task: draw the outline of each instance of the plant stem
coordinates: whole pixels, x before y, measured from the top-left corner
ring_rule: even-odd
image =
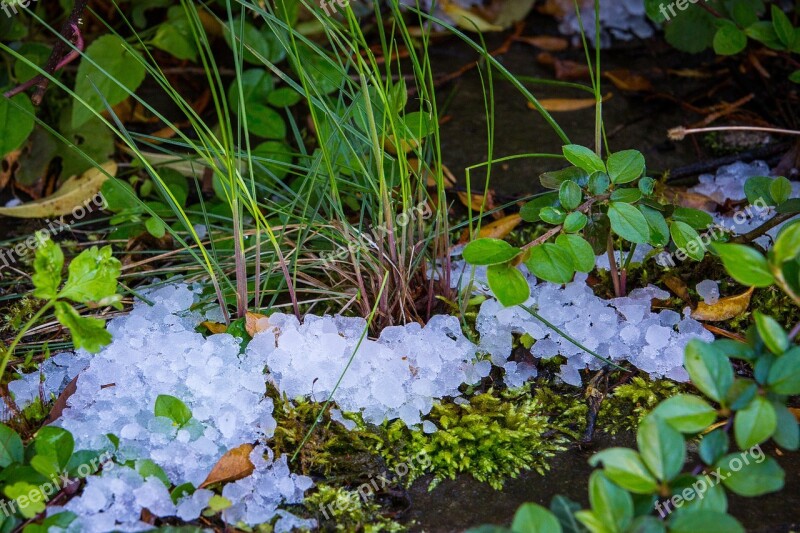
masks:
[[[609,359],[603,357],[583,345],[571,336],[548,321],[529,307],[521,304],[520,307],[522,308],[534,317],[556,332],[571,343],[607,364],[625,372],[629,372],[628,370],[616,364]]]
[[[552,228],[539,237],[532,241],[521,247],[523,251],[544,243],[552,237],[560,232],[563,226],[559,225]],[[596,203],[604,200],[608,198],[609,194],[605,194],[596,197],[590,198],[580,206],[575,210],[581,212],[586,212]]]
[[[11,356],[19,343],[31,327],[54,305],[55,301],[50,301],[40,309],[25,325],[20,331],[17,336],[6,351],[0,364],[0,380],[3,377]]]
[[[616,297],[622,297],[620,277],[614,252],[612,234],[609,232],[607,243],[607,252],[612,280]]]
[[[720,131],[758,131],[778,134],[793,135],[800,135],[800,131],[794,130],[776,128],[762,127],[738,126],[730,126],[695,128],[688,129],[681,126],[669,130],[668,135],[671,140],[680,141],[684,139],[686,135],[700,133]]]
[[[797,216],[797,213],[792,212],[790,213],[781,213],[768,220],[760,226],[745,234],[739,235],[729,241],[730,243],[743,244],[749,243],[761,236],[771,229],[785,221]]]

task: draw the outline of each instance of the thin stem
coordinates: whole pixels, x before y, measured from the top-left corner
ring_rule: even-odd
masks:
[[[11,356],[22,339],[34,324],[54,305],[54,301],[50,301],[37,312],[25,325],[20,331],[17,336],[6,351],[3,357],[2,363],[0,363],[0,380],[4,374]]]
[[[625,372],[629,372],[628,370],[616,364],[609,359],[603,357],[583,345],[578,341],[548,321],[531,308],[521,304],[520,307],[522,308],[534,317],[556,332],[568,341],[575,345],[575,346],[588,353],[607,364]]]
[[[680,141],[684,139],[686,135],[700,133],[720,131],[758,131],[778,134],[793,135],[800,135],[800,131],[794,130],[767,127],[733,126],[707,127],[703,128],[686,128],[681,126],[669,130],[668,135],[671,140]]]
[[[521,247],[521,250],[525,251],[533,247],[537,246],[546,242],[552,237],[560,232],[563,226],[559,225],[552,228],[536,239]],[[595,203],[606,200],[609,196],[607,193],[603,195],[591,198],[578,207],[576,211],[585,212],[589,211]]]
[[[612,233],[609,232],[607,243],[607,254],[610,266],[610,270],[614,288],[615,296],[620,297],[622,296],[621,283],[614,250]]]
[[[731,243],[742,244],[746,244],[751,242],[757,238],[763,235],[771,229],[785,221],[797,216],[797,213],[789,212],[791,213],[781,213],[768,220],[760,226],[747,233],[737,236],[730,240]]]
[[[800,336],[800,322],[798,322],[792,329],[789,333],[789,339],[791,340],[795,339],[799,334]]]

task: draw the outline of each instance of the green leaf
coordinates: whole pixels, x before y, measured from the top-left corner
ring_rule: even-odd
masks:
[[[559,208],[551,207],[543,207],[540,212],[539,215],[542,221],[553,225],[557,225],[562,223],[566,218],[566,213]]]
[[[550,243],[546,243],[541,245],[533,247],[530,251],[530,255],[528,259],[525,263],[529,270],[536,276],[541,279],[559,284],[567,283],[571,281],[574,275],[575,271],[572,257],[570,252],[555,244]]]
[[[665,30],[665,38],[674,47],[682,51],[690,53],[697,53],[703,51],[712,44],[716,29],[715,24],[715,17],[700,8],[693,8],[683,12],[677,17],[670,21]]]
[[[593,172],[606,172],[606,166],[600,158],[591,150],[585,147],[578,145],[565,145],[562,150],[565,157],[570,163],[582,169],[591,175]]]
[[[646,219],[650,232],[650,243],[654,246],[662,247],[667,245],[670,239],[669,228],[663,215],[657,210],[644,205],[638,205],[637,207]]]
[[[563,533],[583,533],[586,531],[581,525],[575,517],[575,513],[581,509],[580,504],[560,495],[555,495],[551,501],[550,508],[551,512],[557,517],[562,527]]]
[[[683,222],[697,230],[708,228],[708,227],[713,225],[714,221],[712,216],[707,212],[691,208],[681,207],[676,207],[673,212],[672,217],[673,220]]]
[[[783,45],[777,35],[771,22],[767,21],[758,21],[746,27],[745,32],[748,37],[756,41],[761,43],[774,50],[780,50],[785,49],[785,45]]]
[[[625,531],[632,521],[634,513],[633,502],[630,494],[611,481],[600,471],[594,471],[591,476],[589,482],[589,498],[593,514],[611,531]]]
[[[593,455],[589,461],[590,466],[597,467],[602,462],[606,477],[627,491],[637,494],[649,494],[657,490],[659,484],[642,461],[641,456],[635,451],[627,448],[613,447],[602,451]]]
[[[564,182],[571,181],[582,187],[588,183],[589,177],[588,173],[584,170],[575,166],[571,166],[559,170],[546,172],[540,175],[540,183],[544,188],[558,190]]]
[[[246,110],[247,122],[247,128],[250,133],[266,139],[285,139],[287,132],[286,123],[282,115],[273,109],[265,105],[259,104],[249,104]]]
[[[76,102],[72,111],[72,126],[77,129],[96,115],[92,111],[100,112],[123,101],[142,84],[145,78],[146,71],[142,57],[137,51],[125,48],[126,44],[123,38],[110,34],[97,38],[85,51],[77,72],[75,92],[85,103]]]
[[[487,278],[490,288],[499,301],[506,307],[518,305],[525,302],[530,297],[530,286],[522,273],[517,268],[507,264],[501,264],[491,265],[487,270]]]
[[[796,347],[777,358],[769,370],[767,382],[770,391],[782,395],[795,395],[800,394],[800,347]]]
[[[789,346],[789,339],[787,333],[779,323],[773,318],[758,311],[754,311],[753,315],[755,319],[756,324],[759,335],[768,349],[777,356],[784,353]]]
[[[733,22],[722,19],[720,22],[721,25],[714,36],[713,45],[715,52],[719,55],[734,55],[744,50],[747,44],[747,35],[737,27]]]
[[[224,38],[228,45],[242,51],[242,57],[245,62],[258,65],[264,65],[268,63],[278,63],[286,57],[286,52],[278,37],[268,25],[264,25],[261,30],[249,22],[243,21],[239,18],[235,18],[228,24],[224,24]]]
[[[550,511],[543,507],[532,503],[526,503],[521,506],[515,514],[512,524],[512,530],[516,533],[561,533],[562,529],[558,520]]]
[[[797,70],[790,74],[789,79],[792,83],[800,84],[800,70]]]
[[[437,127],[430,114],[418,111],[406,114],[402,117],[400,128],[398,134],[399,138],[406,140],[412,140],[419,141],[429,136],[435,132]]]
[[[562,207],[568,211],[571,211],[577,208],[580,204],[583,197],[583,193],[580,187],[574,181],[564,181],[559,188],[559,199]]]
[[[294,89],[290,87],[282,87],[270,92],[267,96],[267,102],[272,106],[280,108],[290,107],[296,104],[302,100],[302,96]]]
[[[565,232],[571,233],[575,233],[579,231],[585,227],[588,222],[588,219],[585,214],[576,211],[569,214],[565,219],[563,223],[563,228]]]
[[[745,28],[758,21],[758,13],[754,4],[751,0],[733,0],[731,8],[729,9],[734,20],[738,26]]]
[[[55,299],[58,293],[58,289],[61,284],[64,256],[60,246],[55,243],[49,237],[43,243],[39,245],[36,251],[34,262],[34,273],[31,278],[35,288],[33,295],[38,298],[47,300],[51,300]],[[43,239],[47,235],[42,233],[37,233],[37,239]]]
[[[151,217],[145,222],[145,226],[150,235],[158,239],[160,239],[164,237],[166,233],[166,226],[159,218]]]
[[[771,263],[779,265],[787,261],[795,259],[800,255],[800,220],[787,224],[778,234],[771,252]]]
[[[154,411],[155,416],[160,416],[168,418],[173,421],[176,425],[181,426],[185,425],[191,418],[192,414],[189,408],[179,399],[169,395],[159,395],[156,400]]]
[[[181,60],[186,60],[197,61],[198,51],[190,20],[182,6],[173,6],[168,11],[167,20],[160,23],[157,27],[156,33],[151,42],[152,45],[171,54],[174,57]]]
[[[256,180],[267,185],[274,185],[276,181],[282,179],[289,173],[291,165],[294,159],[294,155],[291,148],[284,142],[278,141],[267,141],[255,147],[251,152],[253,157],[255,169],[255,174]],[[271,174],[265,176],[260,171],[262,167]]]
[[[44,495],[42,489],[36,486],[26,482],[18,482],[5,486],[4,492],[7,497],[13,500],[17,500],[17,506],[20,514],[27,519],[31,519],[43,512],[46,508]]]
[[[472,265],[493,265],[505,263],[516,257],[521,251],[521,250],[500,239],[488,238],[481,238],[469,243],[464,249],[462,253],[462,258],[468,263]]]
[[[172,484],[165,472],[160,466],[150,459],[141,459],[136,461],[135,468],[142,478],[146,480],[151,477],[155,477],[163,483],[168,488],[172,486]],[[189,418],[191,418],[191,413],[189,413]],[[168,416],[166,415],[157,415],[158,416]],[[181,405],[185,406],[181,401]]]
[[[781,176],[773,180],[770,184],[770,194],[776,205],[782,204],[789,199],[792,193],[792,186],[790,181],[786,178]]]
[[[70,432],[58,427],[52,426],[43,426],[37,433],[33,441],[34,449],[37,455],[48,456],[54,458],[60,468],[66,468],[74,449],[74,439]]]
[[[639,201],[642,197],[642,192],[637,188],[624,188],[622,189],[617,189],[611,193],[610,200],[614,202],[619,202],[631,204]]]
[[[639,181],[638,186],[639,190],[641,191],[643,195],[648,196],[652,195],[655,189],[656,181],[652,178],[648,177],[644,177]]]
[[[35,111],[27,94],[18,94],[10,100],[4,97],[0,98],[0,158],[19,148],[34,130],[35,122]]]
[[[621,533],[621,530],[610,524],[608,526],[594,513],[591,511],[581,510],[576,512],[575,511],[575,516],[581,523],[584,529],[589,531],[591,533]]]
[[[766,287],[773,285],[775,281],[768,264],[763,255],[754,249],[740,244],[714,244],[713,249],[720,256],[727,271],[735,280],[747,286]]]
[[[641,177],[645,169],[645,158],[641,153],[635,150],[626,150],[612,154],[607,161],[608,172],[611,182],[615,184],[623,184],[631,182]]]
[[[668,481],[672,479],[680,473],[686,458],[685,442],[681,434],[661,418],[651,414],[645,417],[640,424],[637,433],[637,442],[642,459],[649,469],[659,480]]]
[[[789,18],[778,6],[773,4],[771,8],[772,21],[773,27],[778,38],[784,46],[788,47],[793,43],[794,37],[794,28]]]
[[[578,235],[560,234],[556,240],[556,245],[569,253],[572,259],[574,269],[580,272],[591,272],[595,266],[596,257],[591,246],[585,239]]]
[[[773,179],[769,177],[759,176],[749,178],[745,183],[744,190],[747,199],[751,205],[756,205],[759,203],[763,203],[769,206],[777,205],[772,198],[772,195],[770,189],[772,185]]]
[[[670,519],[668,525],[670,533],[717,533],[721,532],[730,533],[745,533],[745,529],[741,525],[735,518],[725,513],[707,510],[688,510],[685,512],[676,513]]]
[[[791,411],[781,403],[773,403],[777,420],[777,427],[772,437],[775,443],[786,450],[795,451],[800,447],[800,426],[797,419]]]
[[[5,468],[14,463],[22,463],[24,459],[24,453],[23,444],[20,436],[12,429],[4,424],[0,424],[0,468]]]
[[[671,237],[678,249],[682,251],[689,257],[697,261],[701,261],[706,253],[698,233],[690,226],[684,222],[676,221],[672,221],[669,226]]]
[[[667,399],[660,404],[652,411],[653,415],[660,417],[675,429],[683,433],[692,434],[702,432],[715,421],[717,417],[716,410],[700,397],[687,394],[680,394]]]
[[[82,348],[91,353],[96,353],[104,346],[110,343],[112,339],[111,335],[105,328],[105,321],[101,319],[86,317],[81,317],[77,311],[70,305],[65,302],[58,301],[55,304],[54,312],[57,319],[61,324],[69,329],[72,336],[74,346],[79,349]]]
[[[557,191],[552,193],[547,193],[537,197],[527,203],[521,208],[520,213],[521,218],[527,222],[535,223],[541,220],[540,213],[543,208],[548,207],[553,207],[558,205],[558,195]]]
[[[635,207],[629,204],[613,202],[609,204],[608,215],[612,229],[617,235],[630,242],[640,244],[647,243],[650,238],[650,230],[644,215]]]
[[[600,195],[605,193],[608,189],[610,185],[610,177],[604,172],[596,172],[590,175],[587,187],[590,193],[594,195]]]
[[[698,449],[700,456],[704,463],[711,465],[715,464],[727,451],[729,447],[729,436],[723,428],[718,428],[703,436]]]
[[[69,275],[66,283],[59,294],[59,298],[66,298],[79,303],[85,303],[101,300],[115,294],[117,287],[117,280],[121,272],[121,263],[112,256],[112,246],[106,246],[101,249],[95,247],[85,250],[72,261],[68,268]]]
[[[759,387],[753,380],[736,378],[733,384],[729,390],[726,398],[726,402],[729,408],[734,411],[742,409],[749,405],[758,392]]]
[[[784,487],[785,473],[773,458],[767,456],[759,449],[760,454],[754,458],[752,451],[730,454],[722,458],[717,464],[724,485],[733,492],[741,496],[754,497],[777,491]]]
[[[737,445],[742,449],[747,449],[763,442],[769,438],[776,429],[777,417],[774,409],[772,405],[768,400],[761,396],[756,396],[752,402],[745,408],[736,413],[734,423],[734,434]]]
[[[693,339],[687,345],[685,351],[684,365],[692,380],[692,384],[710,398],[719,403],[724,404],[727,393],[733,383],[734,373],[727,357],[712,345],[703,342],[697,339]]]

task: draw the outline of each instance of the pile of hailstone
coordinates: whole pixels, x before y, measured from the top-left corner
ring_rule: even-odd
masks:
[[[239,340],[228,334],[205,337],[194,330],[203,317],[187,310],[195,303],[195,294],[185,286],[177,285],[154,290],[146,295],[155,305],[138,302],[129,315],[112,320],[108,326],[114,341],[91,359],[88,366],[79,374],[76,390],[56,424],[73,433],[77,449],[114,450],[106,434],[114,434],[120,441],[115,455],[118,463],[149,458],[162,468],[174,486],[189,482],[198,487],[224,453],[245,443],[264,442],[274,434],[273,402],[265,396],[264,357],[253,351],[240,356]],[[80,531],[143,530],[151,527],[138,519],[145,508],[158,517],[178,517],[187,522],[198,518],[212,494],[202,489],[174,504],[165,485],[155,477],[144,479],[130,467],[116,466],[88,479],[85,491],[62,507],[48,507],[50,514],[66,509],[79,516],[72,527]],[[275,531],[288,531],[309,523],[277,509],[279,505],[298,503],[311,484],[311,479],[289,473],[285,459],[264,459],[265,448],[261,447],[250,456],[256,468],[251,476],[226,486],[222,494],[233,503],[222,515],[230,523],[244,522],[252,526],[278,518]],[[177,397],[190,408],[194,419],[183,428],[176,428],[171,420],[154,415],[156,397],[163,394]]]
[[[615,1],[600,2],[600,8],[599,12],[601,29],[600,43],[602,47],[609,47],[612,39],[629,40],[635,38],[650,38],[655,31],[647,18],[643,0],[613,0]],[[581,1],[581,20],[587,37],[592,43],[596,42],[594,1]],[[567,9],[559,25],[559,30],[566,35],[579,35],[581,26],[574,9]]]

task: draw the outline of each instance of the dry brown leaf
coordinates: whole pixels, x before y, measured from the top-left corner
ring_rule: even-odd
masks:
[[[79,374],[74,377],[56,400],[44,424],[50,424],[59,418],[67,406],[67,401],[76,391]]]
[[[22,154],[22,150],[16,150],[6,155],[0,163],[0,191],[2,191],[8,184],[18,165],[17,161]]]
[[[698,193],[690,192],[687,188],[670,186],[659,187],[659,191],[661,199],[674,205],[702,210],[709,212],[714,212],[718,208],[718,204],[711,198],[705,195]]]
[[[520,37],[515,40],[523,42],[547,51],[553,52],[557,52],[565,50],[570,46],[567,40],[561,37],[547,36],[536,36],[532,37]]]
[[[576,111],[594,107],[596,102],[594,98],[586,98],[566,99],[557,98],[553,99],[540,99],[539,102],[544,109],[550,112],[565,112]],[[613,94],[609,93],[601,100],[604,102],[611,98]],[[535,106],[530,102],[528,102],[528,107],[535,110]]]
[[[583,63],[567,60],[556,59],[554,64],[555,68],[555,75],[558,80],[584,80],[590,78],[590,72],[588,67]]]
[[[745,292],[739,295],[722,298],[715,304],[709,305],[702,302],[698,302],[696,309],[692,312],[691,317],[697,320],[706,321],[724,321],[736,317],[748,309],[754,289],[753,286]]]
[[[223,483],[235,481],[251,475],[254,470],[254,466],[249,457],[254,448],[253,444],[244,444],[229,451],[224,455],[220,459],[212,469],[205,481],[201,484],[199,488],[203,488],[216,483]]]
[[[662,279],[665,285],[677,296],[690,306],[693,306],[693,302],[686,284],[682,279],[672,274],[667,274]]]
[[[523,221],[519,214],[513,214],[502,218],[482,227],[479,233],[479,238],[492,238],[501,239],[507,236],[512,231]]]
[[[462,191],[457,192],[457,196],[464,206],[470,207],[475,211],[486,213],[488,211],[492,210],[496,207],[493,196],[494,194],[492,190],[489,190],[486,196],[479,194],[472,194],[470,199],[466,192]],[[494,219],[499,220],[505,216],[502,211],[497,211],[491,215]]]
[[[674,75],[681,77],[692,78],[710,78],[714,76],[712,73],[700,70],[694,69],[668,69],[667,72]]]
[[[110,161],[102,165],[102,169],[92,168],[80,176],[70,178],[52,195],[46,198],[9,208],[0,208],[0,216],[5,216],[19,218],[47,218],[70,214],[77,208],[96,197],[108,175],[115,176],[117,171],[117,163]]]
[[[221,334],[227,332],[227,325],[219,323],[210,321],[205,321],[200,324],[201,327],[205,327],[207,329],[213,334]]]
[[[641,75],[633,72],[627,69],[618,69],[607,71],[603,74],[620,90],[636,92],[649,92],[655,90],[652,84],[648,79]]]
[[[788,407],[789,411],[793,414],[798,421],[799,423],[800,421],[800,408],[798,408]]]
[[[246,330],[251,337],[255,337],[257,333],[267,330],[270,326],[269,320],[268,316],[262,314],[247,312],[246,315],[245,324]]]
[[[714,334],[723,337],[743,343],[747,343],[747,339],[742,335],[728,331],[724,329],[708,324],[703,324],[704,328]]]

